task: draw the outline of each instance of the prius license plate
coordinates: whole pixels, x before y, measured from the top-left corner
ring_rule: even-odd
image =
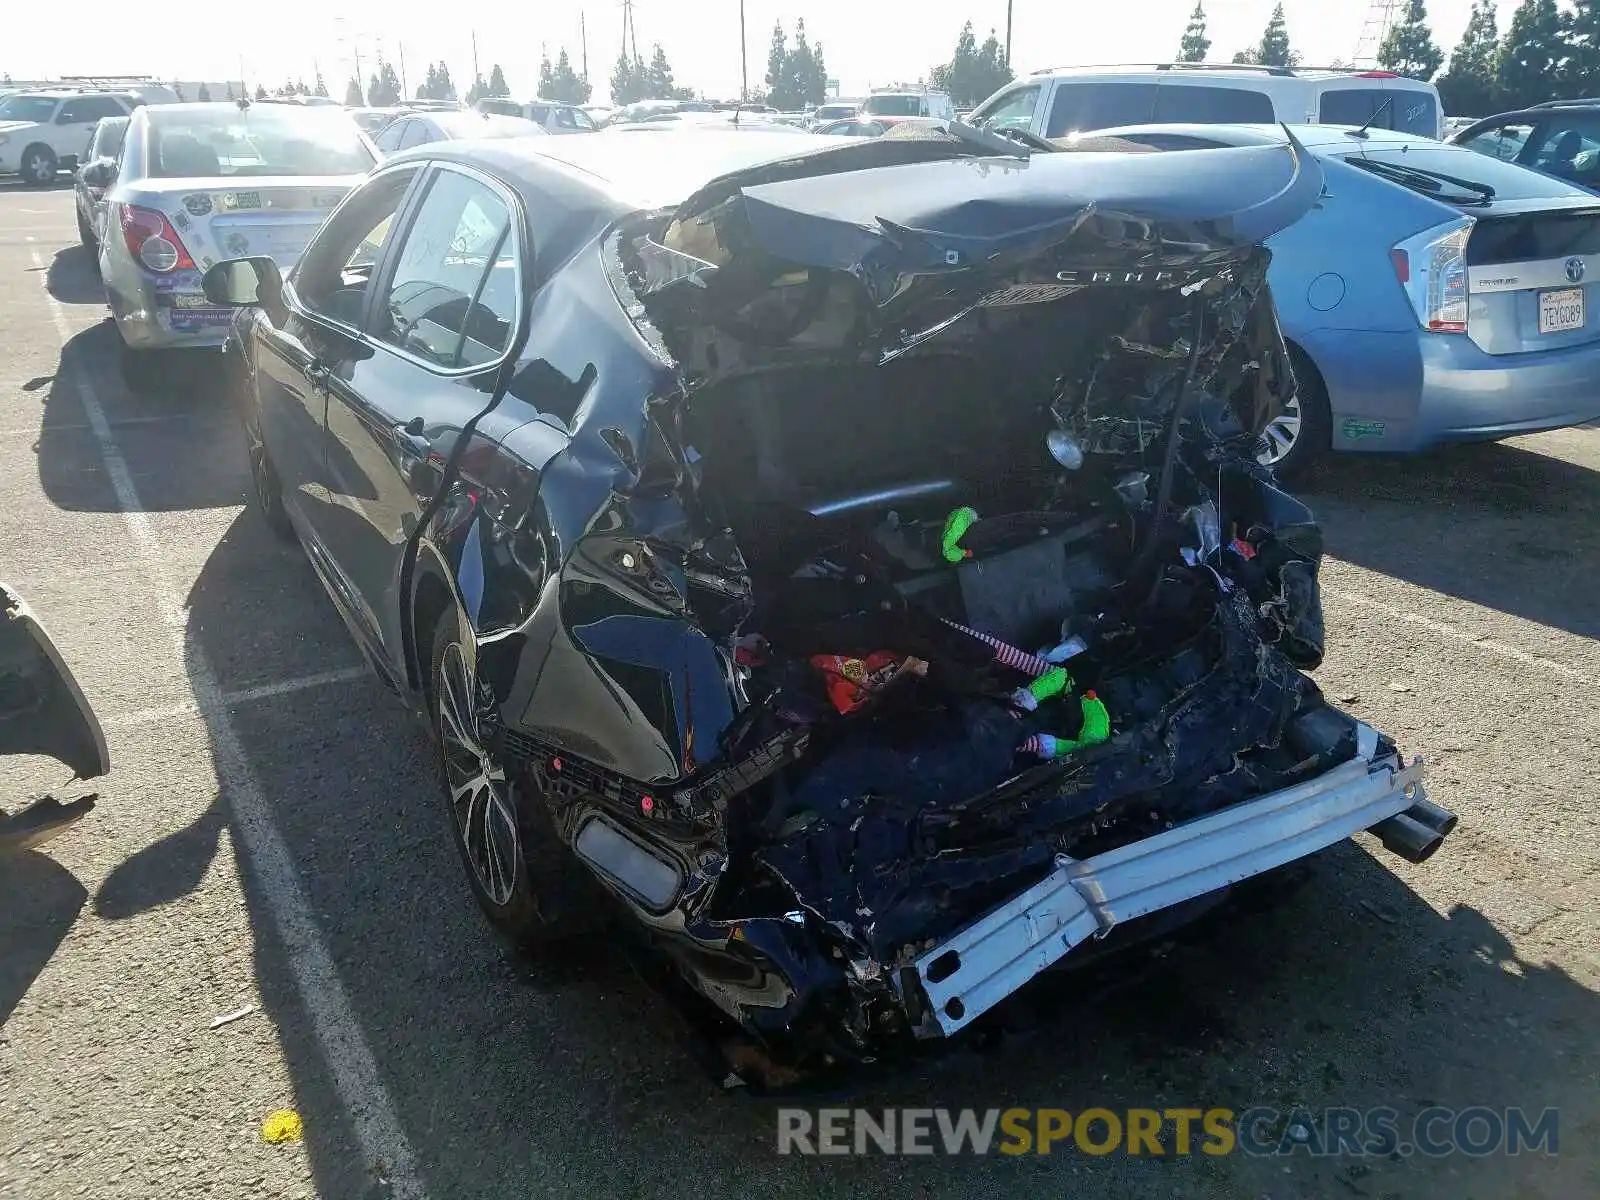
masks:
[[[1584,288],[1579,287],[1564,289],[1543,291],[1538,294],[1539,313],[1539,328],[1541,334],[1557,333],[1583,329],[1586,320]]]

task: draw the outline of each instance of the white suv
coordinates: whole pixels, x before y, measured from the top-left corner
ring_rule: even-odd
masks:
[[[1016,128],[1047,139],[1124,125],[1159,123],[1220,124],[1285,123],[1372,126],[1439,139],[1443,131],[1443,115],[1435,86],[1382,70],[1272,67],[1241,65],[1168,63],[1136,66],[1077,67],[1042,70],[1006,85],[973,111],[971,122],[991,129]]]
[[[874,91],[859,105],[858,116],[921,117],[949,120],[955,119],[957,114],[950,96],[942,91],[911,88],[907,89],[887,89]]]
[[[0,98],[0,175],[20,175],[27,184],[40,187],[53,181],[58,170],[74,168],[95,126],[101,118],[126,116],[145,101],[135,94],[72,90],[22,91]]]

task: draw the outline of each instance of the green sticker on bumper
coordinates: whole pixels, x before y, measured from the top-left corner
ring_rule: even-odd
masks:
[[[1381,421],[1367,420],[1358,420],[1353,418],[1344,420],[1341,427],[1343,437],[1348,440],[1359,440],[1373,438],[1380,438],[1385,435],[1386,423]]]

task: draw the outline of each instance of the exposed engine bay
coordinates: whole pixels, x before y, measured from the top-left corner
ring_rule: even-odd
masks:
[[[775,916],[799,906],[865,957],[887,964],[911,941],[941,936],[1048,869],[1056,855],[1124,842],[1324,770],[1356,754],[1354,721],[1330,718],[1315,684],[1300,672],[1321,662],[1323,630],[1316,578],[1322,542],[1309,510],[1274,487],[1247,420],[1293,384],[1263,289],[1265,251],[1198,291],[1123,289],[990,312],[964,337],[871,371],[826,368],[746,377],[720,395],[699,395],[686,434],[703,462],[702,489],[722,506],[749,568],[753,607],[732,636],[749,698],[732,756],[805,730],[804,754],[729,806],[729,824],[749,856],[732,862],[712,907],[730,917]],[[1162,459],[1173,428],[1179,445],[1165,474]]]
[[[606,785],[621,802],[595,817],[596,781],[534,764],[575,852],[632,905],[697,991],[789,1062],[856,1060],[899,1040],[951,1033],[1096,929],[1050,941],[1040,889],[1136,846],[1158,847],[1181,877],[1190,852],[1170,840],[1251,805],[1325,804],[1320,843],[1216,830],[1197,840],[1200,857],[1241,836],[1246,869],[1209,865],[1139,913],[1191,899],[1427,803],[1392,742],[1328,704],[1307,674],[1323,659],[1319,526],[1259,461],[1261,431],[1295,387],[1265,280],[1269,257],[1245,219],[1321,183],[1293,174],[1281,191],[1227,222],[1159,223],[1068,204],[1053,190],[1017,193],[1029,223],[1013,229],[978,204],[923,215],[957,227],[994,225],[982,237],[911,229],[882,214],[889,202],[928,203],[863,181],[863,217],[815,178],[710,194],[625,239],[618,254],[660,354],[675,366],[683,391],[652,406],[645,448],[613,429],[601,433],[634,466],[626,526],[655,520],[663,553],[626,550],[602,530],[590,538],[641,580],[658,608],[693,621],[693,638],[651,634],[683,664],[647,686],[619,632],[619,602],[599,603],[591,581],[564,613],[572,638],[663,734],[672,762]],[[548,704],[539,727],[545,742],[599,762],[609,747]],[[1448,831],[1415,823],[1392,846],[1420,861]],[[713,646],[731,699],[723,720],[719,687],[696,638]],[[1031,944],[1003,925],[1022,900]],[[602,551],[583,557],[585,581],[603,578]],[[1016,966],[981,966],[1008,939]],[[1123,918],[1101,911],[1097,936]]]

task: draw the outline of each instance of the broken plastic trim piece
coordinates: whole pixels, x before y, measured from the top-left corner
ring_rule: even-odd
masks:
[[[917,1028],[918,1037],[951,1036],[1089,938],[1106,935],[1118,925],[1206,894],[1307,856],[1406,810],[1423,797],[1421,759],[1405,767],[1396,756],[1374,763],[1358,757],[1314,779],[1232,807],[1083,861],[1060,856],[1052,874],[917,958],[913,965],[933,1019]]]

